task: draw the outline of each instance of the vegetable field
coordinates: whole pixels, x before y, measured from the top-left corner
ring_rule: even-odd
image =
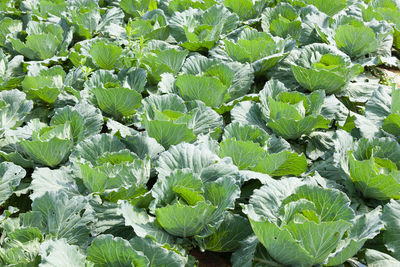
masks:
[[[400,0],[53,0],[0,0],[0,266],[83,267],[93,266],[110,267],[183,267],[187,266],[280,267],[291,266],[400,267],[400,92],[399,73],[400,61]]]

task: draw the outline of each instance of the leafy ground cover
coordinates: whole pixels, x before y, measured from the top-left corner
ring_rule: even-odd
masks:
[[[400,266],[400,88],[387,70],[398,70],[400,49],[400,2],[396,0],[300,0],[296,1],[238,0],[0,0],[0,266],[241,266]]]

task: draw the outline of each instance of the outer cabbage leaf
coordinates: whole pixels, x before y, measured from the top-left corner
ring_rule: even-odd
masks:
[[[247,125],[258,127],[266,132],[271,133],[266,126],[265,121],[265,116],[263,116],[263,109],[259,103],[255,103],[252,101],[245,101],[237,103],[231,111],[232,122]]]
[[[365,257],[366,261],[369,266],[380,267],[391,266],[395,266],[400,264],[400,261],[399,261],[387,254],[379,251],[377,250],[370,249],[366,249],[365,253]]]
[[[140,68],[129,68],[125,69],[122,69],[118,74],[118,79],[120,83],[123,87],[129,88],[135,90],[139,93],[143,92],[147,81],[146,79],[147,77],[147,73],[144,69]]]
[[[161,74],[168,73],[177,74],[180,70],[189,51],[183,50],[178,50],[180,49],[165,47],[167,48],[161,49],[162,48],[153,49],[146,53],[142,61],[143,67],[148,70],[150,82],[156,84],[161,80]]]
[[[29,197],[33,200],[38,197],[43,196],[47,192],[53,192],[62,191],[66,193],[70,197],[74,196],[79,195],[78,187],[75,181],[75,177],[72,172],[69,168],[63,168],[52,170],[48,168],[36,168],[32,174],[32,181],[30,187],[33,191]]]
[[[136,237],[130,240],[131,247],[137,251],[141,251],[149,259],[150,265],[148,265],[153,267],[160,266],[165,267],[169,266],[176,267],[185,266],[188,260],[186,256],[181,254],[176,250],[170,247],[166,246],[162,247],[151,239],[149,238],[140,238]]]
[[[67,267],[84,267],[86,262],[85,257],[82,253],[77,246],[69,245],[64,239],[60,239],[54,241],[50,240],[43,242],[40,247],[39,252],[41,256],[41,261],[40,266],[47,267],[56,266],[60,264]]]
[[[77,170],[77,176],[82,179],[82,183],[90,193],[100,193],[103,198],[115,203],[120,199],[139,200],[147,191],[145,184],[147,183],[150,177],[150,162],[149,158],[139,159],[136,154],[126,149],[123,143],[118,140],[115,136],[107,135],[97,135],[81,142],[77,147],[75,151],[70,158]]]
[[[21,4],[21,9],[27,12],[31,12],[37,16],[43,18],[47,19],[50,15],[54,15],[60,17],[61,17],[63,11],[65,11],[66,7],[66,2],[63,0],[47,1],[49,0],[42,0],[38,1],[27,1]]]
[[[399,230],[400,228],[400,205],[399,201],[391,200],[390,203],[386,204],[384,208],[382,218],[385,225],[385,232],[384,236],[386,249],[388,249],[397,260],[400,260],[399,254],[400,248]]]
[[[399,136],[400,134],[400,114],[395,113],[395,114],[392,113],[387,116],[382,124],[382,129],[387,132],[396,136]]]
[[[141,252],[135,251],[127,240],[107,234],[101,235],[95,238],[90,245],[87,250],[87,259],[95,264],[95,266],[132,266],[145,267],[149,265],[149,262],[146,256]]]
[[[297,153],[288,151],[289,150],[285,150],[278,153],[272,154],[267,154],[251,169],[255,171],[268,174],[272,176],[295,175],[299,175],[303,173],[307,170],[307,163],[305,155],[298,155]]]
[[[234,122],[227,125],[224,129],[223,137],[222,135],[223,140],[231,139],[235,139],[239,141],[251,141],[255,143],[257,143],[263,146],[265,145],[269,137],[270,136],[263,131],[263,130],[256,126],[250,125],[243,125],[237,122]]]
[[[249,267],[261,265],[266,264],[273,266],[280,266],[280,264],[273,260],[263,245],[262,245],[254,234],[244,240],[240,242],[240,248],[233,253],[231,257],[232,267]]]
[[[210,134],[210,136],[218,138],[222,128],[223,128],[223,117],[211,108],[207,106],[201,101],[193,101],[188,103],[188,107],[189,111],[186,115],[178,119],[177,122],[185,122],[189,129],[193,129],[193,133],[196,135],[206,134]]]
[[[155,120],[151,121],[145,121],[144,124],[149,136],[157,140],[163,147],[168,148],[172,145],[176,145],[182,142],[190,142],[194,141],[197,137],[193,134],[193,130],[189,129],[185,124],[175,123],[172,121],[168,121]]]
[[[129,149],[137,154],[139,158],[143,159],[147,157],[154,158],[158,156],[158,154],[164,151],[164,148],[159,144],[157,142],[154,138],[149,137],[145,134],[141,134],[139,133],[134,136],[130,136],[126,137],[123,141],[127,148],[129,148]]]
[[[380,206],[368,213],[356,216],[353,226],[349,230],[349,236],[341,241],[335,252],[330,255],[328,259],[328,266],[335,266],[341,264],[348,259],[356,254],[363,246],[368,239],[372,239],[379,234],[381,230],[384,226],[382,221],[381,212],[381,208]]]
[[[24,78],[23,65],[23,60],[24,60],[23,56],[19,55],[16,56],[11,59],[7,58],[6,54],[0,48],[0,61],[2,66],[0,69],[0,90],[9,90],[18,87]],[[0,23],[0,35],[1,33],[1,21]],[[1,43],[1,36],[0,41]],[[5,20],[8,18],[4,19]]]
[[[400,173],[395,165],[388,160],[383,160],[371,156],[368,160],[360,161],[356,160],[353,155],[350,155],[349,164],[350,173],[352,180],[365,197],[373,198],[382,200],[391,198],[400,199]]]
[[[87,164],[80,164],[80,175],[84,184],[89,190],[91,192],[97,192],[102,193],[107,190],[111,189],[116,190],[120,190],[127,189],[128,191],[124,193],[121,190],[121,194],[125,194],[125,198],[133,198],[142,194],[147,191],[144,187],[149,178],[150,172],[150,162],[147,160],[140,160],[136,159],[131,161],[123,161],[120,163],[107,163],[94,167]],[[109,200],[116,197],[121,197],[120,195],[114,196],[113,197],[110,191],[108,197]]]
[[[223,102],[228,88],[223,84],[217,78],[211,77],[200,77],[193,75],[185,74],[178,77],[176,81],[176,85],[180,90],[183,99],[188,100],[201,100],[207,105],[211,107],[219,107]]]
[[[142,117],[143,119],[143,125],[149,136],[155,139],[166,148],[172,145],[178,144],[182,142],[193,142],[196,138],[195,133],[208,133],[208,131],[211,126],[220,122],[219,116],[209,108],[207,108],[204,104],[200,105],[192,104],[190,108],[194,108],[188,113],[184,102],[180,97],[174,94],[167,94],[160,96],[153,96],[149,97],[144,100],[144,108],[146,112]]]
[[[64,161],[69,155],[72,144],[72,140],[65,140],[55,137],[48,141],[22,141],[20,144],[24,151],[32,160],[36,162],[50,167],[54,167],[58,165]]]
[[[259,16],[263,8],[266,3],[266,0],[259,0],[255,1],[247,0],[243,1],[239,0],[224,0],[223,2],[224,6],[236,13],[239,16],[240,20],[248,20],[253,18]]]
[[[175,94],[166,94],[162,95],[151,95],[143,100],[143,105],[146,112],[147,117],[151,119],[155,119],[157,111],[162,112],[167,112],[176,114],[175,118],[176,117],[182,114],[187,112],[187,108],[184,100]]]
[[[199,202],[194,206],[183,205],[178,203],[160,208],[156,209],[157,220],[162,227],[169,233],[176,236],[189,237],[196,235],[201,234],[204,229],[212,222],[210,219],[217,208],[210,203],[204,202]]]
[[[119,213],[119,207],[117,203],[102,200],[100,196],[93,195],[95,196],[88,201],[92,209],[93,208],[95,217],[92,229],[92,235],[96,236],[102,233],[106,233],[121,236],[128,239],[133,237],[134,235],[133,231],[128,227],[124,225],[124,218]]]
[[[100,68],[109,70],[114,68],[117,61],[122,52],[122,49],[118,46],[112,43],[108,44],[103,41],[96,42],[98,43],[93,44],[90,50],[90,54],[92,57],[94,61]]]
[[[382,129],[387,132],[396,136],[400,135],[400,114],[399,116],[400,108],[400,91],[394,87],[393,86],[391,98],[390,112],[391,112],[388,116],[385,109],[382,113],[378,113],[378,115],[385,116],[386,116],[382,124]],[[376,103],[372,101],[372,96],[371,98],[371,102],[375,105],[371,106],[378,109],[373,109],[373,111],[375,110],[379,110],[379,112],[382,108],[384,108],[389,105],[379,105],[380,103]],[[383,99],[387,99],[387,97],[385,94],[386,98]]]
[[[4,160],[12,162],[24,168],[33,168],[35,164],[34,163],[25,152],[23,148],[19,144],[20,141],[24,139],[29,139],[32,135],[33,130],[38,126],[38,128],[46,127],[44,123],[40,123],[38,119],[35,119],[29,122],[28,122],[26,126],[18,129],[18,128],[14,131],[4,131],[4,133],[11,133],[11,136],[5,135],[3,139],[2,148],[1,146],[0,154]]]
[[[332,2],[328,2],[321,0],[303,0],[303,2],[309,5],[313,5],[315,6],[321,11],[330,16],[332,16],[336,14],[347,7],[347,3],[346,0],[340,0]]]
[[[154,198],[154,200],[150,207],[161,207],[174,202],[178,198],[190,191],[193,195],[193,200],[200,200],[204,200],[204,197],[200,196],[204,193],[202,180],[195,174],[191,173],[190,169],[174,170],[170,175],[164,178],[160,178],[155,184],[152,189],[152,195]],[[188,201],[192,201],[189,197],[184,198]]]
[[[33,101],[26,100],[26,96],[24,93],[17,90],[11,90],[9,91],[4,91],[0,92],[0,129],[13,129],[21,125],[24,121],[26,115],[32,110],[33,106]]]
[[[125,221],[125,225],[132,227],[136,235],[141,238],[150,237],[155,241],[160,244],[173,243],[174,241],[173,237],[163,230],[161,226],[158,223],[155,216],[150,216],[147,211],[143,209],[141,210],[126,201],[120,201],[117,213],[122,215]]]
[[[335,36],[335,40],[338,47],[340,49],[353,58],[357,58],[377,50],[379,46],[379,42],[375,35],[374,31],[370,28],[361,24],[357,24],[353,25],[341,25],[336,29]]]
[[[206,250],[220,252],[226,252],[235,251],[239,247],[239,243],[253,233],[249,221],[245,218],[237,214],[228,213],[224,220],[221,224],[212,235],[204,239],[204,246]]]
[[[40,243],[43,239],[43,235],[38,228],[23,224],[20,219],[13,220],[13,222],[9,219],[2,222],[2,232],[3,238],[0,250],[0,259],[3,264],[9,265],[13,264],[28,265],[37,265],[40,263],[40,259],[37,257]],[[40,220],[40,214],[39,217]]]
[[[316,117],[308,117],[296,121],[291,119],[281,119],[277,121],[272,120],[266,125],[273,130],[277,135],[281,136],[286,139],[296,139],[300,137],[304,134],[306,135],[311,133],[314,129],[323,128],[327,129],[329,121],[328,121],[321,116]]]
[[[74,244],[84,247],[89,242],[90,228],[93,218],[92,210],[88,209],[88,200],[82,196],[77,196],[70,198],[63,192],[48,192],[40,197],[35,198],[32,204],[32,213],[39,213],[41,217],[36,216],[40,221],[35,226],[39,228],[44,234],[52,236],[58,239],[65,238],[69,244]]]
[[[159,9],[155,9],[142,16],[142,18],[134,20],[129,22],[126,28],[128,38],[141,38],[145,40],[167,40],[170,35],[170,31],[167,23],[167,19],[163,11]]]
[[[368,8],[362,10],[363,19],[366,21],[371,21],[373,18],[379,21],[384,20],[394,24],[394,29],[393,38],[394,36],[393,44],[396,48],[400,49],[400,8],[395,1],[386,1],[381,0],[377,1],[372,1]]]
[[[161,177],[169,174],[173,171],[177,169],[181,169],[188,168],[192,169],[193,173],[199,174],[205,168],[215,163],[219,159],[217,155],[204,146],[199,146],[188,144],[183,143],[175,146],[171,146],[166,152],[161,153],[156,169]]]
[[[236,176],[238,173],[238,169],[228,160],[220,159],[217,155],[217,151],[210,150],[210,147],[204,144],[192,144],[182,143],[175,146],[171,146],[168,150],[160,154],[160,156],[156,164],[156,169],[158,172],[160,178],[167,176],[177,169],[190,169],[195,174],[199,174],[203,181],[204,182],[217,180],[219,178],[227,176]]]
[[[125,117],[130,116],[136,113],[136,111],[141,105],[142,96],[136,91],[128,88],[119,87],[113,88],[107,88],[97,87],[92,90],[95,96],[97,105],[99,106],[101,110],[108,114],[112,115],[114,118],[118,120],[125,116]]]
[[[13,19],[9,17],[4,17],[4,18],[0,20],[0,46],[4,46],[8,38],[12,37],[15,38],[17,34],[18,33],[22,31],[23,25],[22,21]]]
[[[181,12],[190,8],[200,9],[204,10],[209,8],[217,3],[215,0],[207,0],[200,2],[196,2],[185,0],[171,0],[168,5],[168,10],[170,15],[177,11]]]
[[[100,8],[97,1],[89,0],[84,2],[80,1],[67,1],[67,8],[65,14],[66,19],[76,28],[76,33],[84,38],[89,39],[96,34],[100,33],[107,36],[113,37],[120,36],[124,31],[122,24],[124,16],[124,12],[120,9],[116,7],[109,8],[106,12],[101,12]]]
[[[220,146],[219,155],[221,158],[226,157],[231,157],[234,164],[240,169],[248,169],[257,165],[257,163],[265,157],[266,153],[262,147],[257,144],[250,141],[238,141],[230,139],[221,142]]]
[[[220,83],[211,80],[210,82],[216,84],[218,88],[221,87],[218,91],[222,95],[222,87],[227,88],[227,94],[219,96],[223,98],[223,102],[231,101],[235,99],[243,96],[249,91],[249,87],[252,85],[254,77],[253,71],[250,65],[246,63],[242,64],[238,62],[231,62],[208,58],[198,55],[188,57],[181,70],[186,74],[182,75],[187,77],[200,76],[197,80],[201,82],[210,78],[217,79]],[[202,91],[210,91],[207,88]],[[186,88],[187,92],[191,88]],[[197,86],[201,88],[202,84]],[[193,82],[197,79],[193,78]],[[182,89],[180,88],[182,94]]]
[[[142,13],[153,10],[153,9],[157,8],[157,3],[153,0],[147,0],[143,1],[135,0],[121,0],[120,5],[121,9],[126,13],[135,17],[140,17]]]
[[[20,167],[12,163],[8,162],[1,162],[0,165],[0,205],[3,205],[6,200],[13,194],[15,189],[20,183],[21,179],[25,177],[26,173],[26,171]]]
[[[104,154],[109,153],[118,152],[126,148],[125,146],[117,137],[106,134],[99,134],[90,137],[79,143],[74,151],[69,158],[72,163],[90,163],[93,165],[97,165],[97,159],[103,156]]]

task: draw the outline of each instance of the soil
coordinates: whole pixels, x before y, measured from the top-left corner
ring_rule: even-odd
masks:
[[[400,88],[400,70],[396,68],[392,68],[384,67],[380,69],[392,80],[392,81],[396,83],[397,87]]]
[[[201,252],[198,248],[191,250],[190,254],[196,258],[199,262],[199,267],[231,267],[230,258],[231,254],[229,253],[217,253],[209,251]]]

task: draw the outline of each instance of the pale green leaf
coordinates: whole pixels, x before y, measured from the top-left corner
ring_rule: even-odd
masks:
[[[26,171],[20,167],[10,162],[1,162],[0,165],[0,205],[2,205],[14,192],[15,188],[19,185],[21,180],[25,177],[26,173]]]
[[[107,43],[103,41],[99,41],[92,46],[90,50],[90,54],[94,60],[94,61],[100,68],[109,70],[114,68],[117,61],[122,52],[122,49],[118,46],[112,43],[108,44]]]
[[[135,251],[132,247],[127,240],[107,234],[101,235],[95,238],[90,245],[87,250],[87,259],[95,264],[95,266],[100,266],[104,267],[108,266],[123,267],[132,266],[145,267],[149,265],[149,262],[146,256],[141,252]]]
[[[400,252],[400,201],[391,200],[390,203],[386,204],[384,208],[382,218],[385,225],[385,232],[384,236],[385,240],[385,245],[392,254],[396,259],[400,260],[399,252]]]
[[[157,220],[162,227],[169,233],[175,236],[188,237],[200,234],[211,222],[210,218],[217,208],[208,202],[198,202],[197,205],[193,206],[182,205],[178,203],[172,205],[168,205],[164,207],[156,209]]]
[[[85,257],[82,253],[77,246],[69,245],[64,239],[54,240],[48,240],[42,243],[39,250],[39,253],[41,257],[41,263],[38,265],[41,267],[53,267],[61,265],[67,267],[85,267],[85,261],[86,263]]]
[[[207,105],[211,107],[216,107],[220,106],[223,102],[228,89],[220,80],[214,77],[201,77],[189,74],[179,75],[176,81],[176,85],[179,89],[183,99],[188,100],[201,100]]]
[[[288,151],[289,150],[285,150],[278,153],[272,154],[267,154],[259,161],[257,165],[250,169],[255,171],[268,174],[272,176],[295,175],[299,175],[307,170],[307,163],[305,155],[298,155],[297,153]]]
[[[240,169],[248,169],[256,166],[260,160],[264,159],[266,154],[263,148],[259,146],[259,144],[254,143],[251,141],[239,141],[228,139],[221,142],[220,146],[219,155],[221,158],[226,157],[231,157],[234,164]]]
[[[120,119],[125,116],[130,116],[136,113],[137,108],[139,108],[141,104],[142,97],[139,93],[134,90],[126,88],[121,87],[113,88],[109,88],[97,87],[92,90],[96,98],[96,101],[101,110],[117,119]]]

